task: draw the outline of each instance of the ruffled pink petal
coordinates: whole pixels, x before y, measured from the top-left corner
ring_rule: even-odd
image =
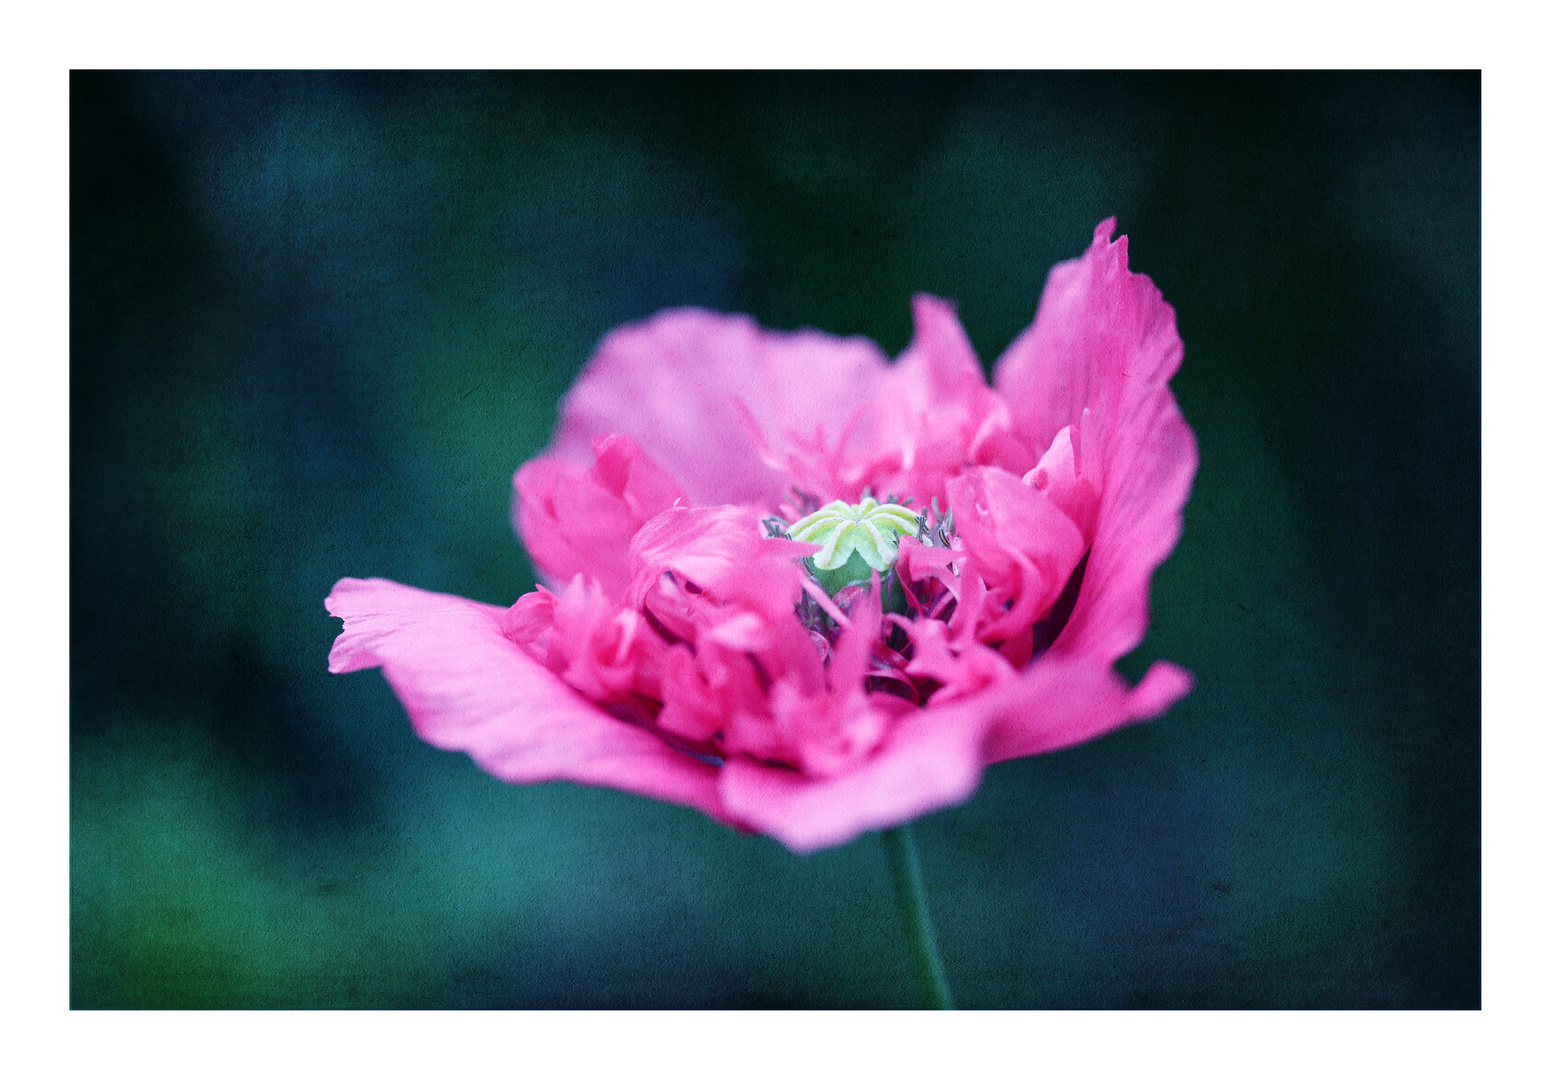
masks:
[[[552,606],[553,633],[544,660],[546,668],[561,676],[564,682],[595,703],[625,701],[635,694],[654,699],[660,692],[661,663],[666,646],[637,610],[617,607],[605,597],[595,582],[585,581],[579,574]]]
[[[1016,681],[1002,683],[965,706],[980,709],[993,725],[985,749],[987,763],[1055,751],[1095,738],[1125,724],[1159,716],[1189,691],[1193,683],[1188,673],[1165,660],[1154,663],[1138,686],[1129,689],[1123,679],[1110,668],[1087,661],[1056,658],[1048,654],[1027,668]]]
[[[1031,445],[1049,446],[1062,427],[1079,423],[1081,459],[1096,455],[1102,482],[1089,562],[1076,608],[1050,653],[1090,657],[1106,666],[1135,647],[1146,633],[1150,576],[1176,544],[1198,459],[1195,441],[1167,386],[1183,355],[1172,309],[1147,277],[1129,272],[1126,237],[1110,244],[1114,220],[1102,222],[1086,255],[1052,269],[1034,325],[1013,343],[996,367],[995,382],[1009,403],[1018,433]]]
[[[524,648],[529,655],[541,663],[545,662],[554,633],[555,595],[540,584],[534,592],[523,595],[506,612],[503,618],[502,627],[507,637]]]
[[[878,574],[874,569],[869,589],[861,591],[847,610],[849,624],[841,633],[826,673],[827,682],[832,693],[840,697],[860,692],[868,669],[872,646],[883,625]]]
[[[853,437],[860,410],[873,398],[888,362],[876,345],[863,338],[840,339],[808,329],[792,333],[761,330],[751,318],[680,308],[616,330],[605,338],[565,400],[552,453],[563,459],[584,462],[593,437],[614,432],[629,434],[678,481],[692,505],[747,504],[774,511],[795,479],[817,486],[834,467],[827,454]],[[795,466],[813,476],[788,477],[777,468]]]
[[[618,600],[629,582],[629,541],[646,521],[684,498],[675,481],[628,436],[612,434],[594,439],[595,463],[589,468],[547,456],[528,461],[514,476],[516,525],[537,568],[556,586],[581,573],[599,582],[608,596]]]
[[[946,488],[957,528],[972,566],[1001,600],[1012,601],[1012,608],[977,630],[983,640],[1001,640],[1018,633],[1049,612],[1085,551],[1085,540],[1075,523],[1049,499],[1011,473],[996,467],[976,467],[949,481]]]
[[[675,644],[668,650],[663,663],[662,688],[664,705],[657,719],[659,727],[666,732],[691,741],[706,742],[725,728],[727,713],[722,695],[709,687],[698,669],[696,655],[685,644]]]
[[[819,546],[766,537],[756,514],[746,507],[721,506],[698,508],[674,507],[658,515],[641,528],[629,546],[631,577],[627,598],[628,606],[639,607],[665,572],[671,571],[688,588],[713,595],[719,600],[740,602],[764,612],[768,618],[790,621],[803,576],[798,560],[817,551]]]
[[[330,671],[339,673],[381,666],[421,738],[440,748],[468,753],[484,771],[513,784],[561,780],[615,788],[695,808],[719,820],[729,820],[717,793],[717,769],[670,747],[645,730],[609,716],[574,692],[505,634],[506,609],[444,594],[431,593],[381,579],[343,579],[338,582],[325,603],[328,611],[346,622],[330,653]]]
[[[699,591],[719,592],[733,583],[744,563],[757,557],[762,532],[756,515],[747,508],[728,506],[700,508],[675,507],[655,517],[635,535],[630,545],[632,579],[627,601],[635,607],[663,573],[670,571]]]
[[[911,703],[891,694],[855,694],[815,698],[793,692],[790,682],[777,682],[771,690],[771,708],[777,724],[793,744],[797,761],[806,777],[818,780],[845,773],[877,747],[895,721],[903,714],[913,709]]]
[[[525,594],[507,610],[503,623],[503,628],[509,638],[520,644],[528,644],[538,642],[546,632],[552,629],[554,621],[555,595],[545,587],[539,585],[534,592]]]
[[[769,834],[796,852],[804,853],[840,844],[868,831],[889,828],[938,809],[962,803],[973,794],[982,772],[983,744],[990,718],[979,709],[957,704],[948,708],[907,711],[896,720],[885,741],[871,756],[839,775],[815,780],[791,769],[763,765],[746,759],[730,759],[723,768],[720,789],[726,811],[746,827]]]
[[[955,564],[962,564],[965,558],[964,550],[924,545],[913,537],[903,536],[898,546],[895,568],[900,580],[907,585],[906,598],[914,614],[934,617],[947,598],[958,599],[961,591],[960,579],[953,568]],[[940,583],[944,596],[934,603],[929,600],[930,593],[924,587],[932,582]]]
[[[1070,621],[1052,649],[1074,655],[1091,654],[1112,662],[1135,648],[1145,635],[1148,622],[1150,584],[1153,572],[1174,549],[1183,528],[1183,506],[1188,499],[1198,461],[1195,439],[1171,395],[1152,401],[1150,415],[1134,418],[1137,425],[1146,429],[1147,444],[1133,443],[1137,436],[1127,431],[1116,440],[1123,444],[1117,467],[1107,471],[1087,571]]]
[[[868,695],[865,691],[865,679],[883,620],[875,571],[871,591],[860,590],[849,608],[849,624],[841,633],[824,676],[828,685],[822,682],[805,684],[798,678],[775,678],[769,693],[769,711],[780,740],[778,753],[750,754],[795,763],[809,776],[827,777],[848,769],[878,745],[895,717],[913,706],[892,695]]]
[[[593,439],[593,451],[596,463],[592,471],[603,488],[620,499],[633,520],[642,524],[659,513],[683,501],[683,493],[673,478],[627,435],[611,433]]]
[[[1016,679],[1017,673],[1012,664],[1000,653],[972,640],[957,643],[950,640],[947,625],[937,620],[926,619],[905,624],[915,650],[906,670],[909,674],[929,678],[943,685],[931,697],[931,705],[939,708],[955,700],[969,698],[999,684]]]
[[[1032,446],[1049,447],[1059,429],[1077,421],[1084,407],[1092,409],[1097,438],[1107,447],[1115,432],[1124,426],[1138,404],[1156,395],[1178,369],[1183,353],[1173,310],[1147,276],[1128,271],[1128,237],[1109,243],[1116,224],[1112,217],[1096,227],[1092,244],[1084,256],[1055,265],[1048,276],[1034,323],[1014,340],[996,366],[993,383],[1009,404],[1018,433]]]
[[[869,444],[858,452],[869,459],[861,475],[876,494],[912,498],[923,506],[944,495],[944,482],[970,464],[997,464],[1021,474],[1034,464],[1035,458],[1011,432],[1011,414],[998,394],[987,385],[982,368],[951,303],[920,293],[911,303],[915,327],[913,340],[886,374],[877,400],[869,407]]]
[[[1071,519],[1085,538],[1092,535],[1099,502],[1099,487],[1103,484],[1096,467],[1092,468],[1090,475],[1083,475],[1077,449],[1078,444],[1073,437],[1075,425],[1069,425],[1060,430],[1049,448],[1038,464],[1023,477],[1023,482],[1037,490]]]

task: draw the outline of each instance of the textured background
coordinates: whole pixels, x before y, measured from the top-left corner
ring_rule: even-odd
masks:
[[[603,332],[669,305],[696,304],[905,346],[913,290],[953,297],[987,365],[1031,318],[1049,265],[1080,253],[1099,219],[1117,214],[1134,262],[1177,308],[1187,356],[1173,387],[1201,442],[1201,468],[1180,548],[1155,578],[1152,632],[1125,669],[1165,656],[1193,670],[1199,688],[1165,718],[1059,754],[992,766],[974,800],[916,825],[947,972],[964,1007],[1476,1008],[1480,1002],[1480,78],[1475,74],[883,74],[75,74],[71,126],[71,982],[74,1007],[900,1007],[916,1002],[883,855],[875,836],[805,858],[677,808],[601,789],[506,786],[417,741],[381,675],[328,676],[324,660],[337,627],[321,603],[338,576],[379,576],[504,604],[532,586],[531,567],[507,526],[511,472],[548,440],[557,401]]]

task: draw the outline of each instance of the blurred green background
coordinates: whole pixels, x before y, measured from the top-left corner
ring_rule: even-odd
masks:
[[[950,982],[963,1007],[1479,1008],[1480,1000],[1480,83],[1478,74],[74,73],[71,130],[71,994],[74,1007],[913,1007],[917,1001],[878,838],[802,858],[668,804],[565,784],[511,788],[418,741],[379,673],[328,676],[326,594],[339,576],[379,576],[506,605],[532,586],[532,569],[508,525],[510,474],[548,441],[558,400],[603,332],[667,306],[694,304],[905,346],[912,291],[952,297],[987,366],[1032,317],[1048,267],[1083,251],[1098,220],[1117,214],[1133,259],[1176,307],[1187,356],[1173,387],[1200,440],[1201,466],[1181,545],[1154,580],[1152,632],[1124,669],[1167,656],[1194,671],[1198,689],[1165,718],[1062,753],[992,766],[973,802],[918,822],[918,844]]]

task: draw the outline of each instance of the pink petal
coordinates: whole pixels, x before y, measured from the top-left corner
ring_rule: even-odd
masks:
[[[503,629],[512,640],[524,645],[537,641],[544,633],[552,628],[554,621],[555,595],[543,586],[538,586],[535,591],[524,595],[508,610],[503,622]]]
[[[756,514],[749,508],[730,506],[694,508],[672,507],[647,522],[629,543],[631,577],[626,603],[637,608],[667,570],[698,589],[725,599],[747,600],[774,613],[789,617],[803,577],[797,560],[818,550],[816,545],[767,538]]]
[[[604,339],[564,402],[553,454],[566,460],[581,461],[595,436],[616,432],[630,435],[679,482],[692,505],[739,503],[775,510],[792,481],[767,462],[811,459],[808,443],[837,444],[876,389],[888,363],[874,343],[862,338],[841,339],[810,330],[789,333],[761,330],[751,318],[680,308],[616,330]]]
[[[773,728],[781,735],[781,752],[777,754],[752,753],[748,755],[766,765],[774,760],[795,764],[809,780],[819,781],[848,772],[878,747],[895,720],[914,706],[895,695],[883,694],[866,695],[858,689],[848,694],[805,695],[788,681],[775,682],[768,697]]]
[[[921,506],[944,494],[944,482],[971,463],[998,464],[1021,475],[1036,459],[1010,432],[1011,415],[999,395],[986,384],[982,367],[950,303],[922,293],[911,302],[915,328],[913,340],[886,374],[878,400],[869,407],[868,444],[860,452],[871,456],[862,475],[877,494],[914,498]]]
[[[914,645],[913,655],[906,669],[909,674],[931,678],[942,685],[931,697],[932,706],[939,708],[952,701],[971,697],[999,683],[1015,679],[1018,673],[1000,653],[972,640],[965,642],[956,650],[948,635],[948,626],[937,620],[925,619],[906,624],[906,630]]]
[[[1167,386],[1183,355],[1172,309],[1147,277],[1128,271],[1126,237],[1110,244],[1114,219],[1102,222],[1086,255],[1052,269],[1034,325],[1015,340],[997,366],[995,382],[1008,401],[1017,431],[1029,445],[1049,446],[1063,426],[1079,424],[1081,459],[1096,455],[1102,482],[1089,562],[1076,608],[1051,654],[1086,655],[1108,664],[1135,648],[1146,632],[1150,575],[1175,546],[1198,459],[1194,438]]]
[[[951,567],[953,563],[962,563],[965,557],[963,550],[924,545],[913,537],[901,537],[895,566],[900,578],[915,586],[930,580],[938,581],[957,600],[960,590],[960,579]]]
[[[502,631],[507,610],[445,594],[431,593],[381,579],[345,579],[336,584],[325,605],[346,623],[330,654],[330,671],[338,673],[380,666],[422,739],[440,748],[465,752],[485,771],[512,784],[562,780],[615,788],[696,808],[719,820],[728,820],[717,793],[717,769],[670,748],[651,733],[612,717],[591,705],[530,657]]]
[[[564,583],[580,572],[599,582],[609,597],[619,599],[629,582],[628,545],[643,523],[684,497],[672,478],[628,436],[613,434],[594,439],[595,464],[590,469],[546,455],[524,464],[514,476],[516,525],[534,562],[552,584]]]
[[[827,669],[826,678],[833,692],[839,696],[860,692],[865,674],[868,669],[872,646],[883,624],[877,571],[873,570],[871,588],[857,598],[848,611],[849,625],[842,631]]]
[[[1020,631],[1050,611],[1085,550],[1085,541],[1076,524],[1049,499],[1011,473],[996,467],[975,467],[948,482],[947,490],[957,529],[976,572],[1004,598],[1016,600],[1012,610],[981,631],[985,640],[1001,640]]]
[[[1107,470],[1087,571],[1071,619],[1051,650],[1076,655],[1094,655],[1111,662],[1130,652],[1144,637],[1148,623],[1149,593],[1152,574],[1174,548],[1182,531],[1183,506],[1188,499],[1198,459],[1195,439],[1170,394],[1153,401],[1151,416],[1133,418],[1141,432],[1126,431],[1117,440],[1121,447],[1115,467]]]
[[[1049,449],[1036,466],[1023,477],[1023,482],[1041,493],[1071,519],[1085,538],[1091,536],[1099,503],[1098,486],[1103,480],[1096,476],[1093,481],[1081,475],[1073,436],[1074,426],[1068,425],[1059,431]]]
[[[600,588],[578,575],[552,606],[553,633],[545,658],[545,666],[593,703],[615,703],[635,695],[656,696],[660,691],[661,660],[666,647],[661,638],[650,629],[638,611],[618,608],[605,597]]]
[[[524,648],[531,657],[542,662],[546,659],[554,633],[555,595],[540,584],[536,590],[521,597],[508,609],[503,618],[502,627],[507,637]]]
[[[664,656],[662,684],[664,706],[658,717],[658,727],[671,734],[696,742],[706,742],[725,727],[727,711],[724,707],[724,694],[708,686],[698,669],[696,655],[685,644],[674,644]]]
[[[986,747],[987,763],[1058,750],[1090,740],[1125,724],[1159,716],[1192,688],[1189,674],[1168,662],[1156,661],[1138,686],[1128,689],[1123,678],[1104,665],[1044,655],[1015,681],[1003,683],[970,704],[983,710],[994,726]]]
[[[993,382],[1009,403],[1017,430],[1031,446],[1049,447],[1059,429],[1077,421],[1084,407],[1092,408],[1099,440],[1106,444],[1142,402],[1155,396],[1178,369],[1183,353],[1173,310],[1147,276],[1128,271],[1128,237],[1109,243],[1116,221],[1111,217],[1096,227],[1092,244],[1083,256],[1054,266],[1048,277],[1034,323],[1014,340],[996,366]]]
[[[593,438],[593,451],[596,463],[593,471],[602,487],[620,499],[633,519],[642,523],[683,500],[683,494],[672,477],[627,435],[613,433]]]
[[[846,842],[863,832],[893,827],[928,812],[965,802],[974,792],[982,771],[982,748],[990,718],[971,706],[909,711],[896,722],[884,743],[874,754],[850,770],[829,778],[813,779],[793,770],[732,758],[722,769],[720,789],[726,811],[747,827],[772,835],[795,852],[804,853]]]

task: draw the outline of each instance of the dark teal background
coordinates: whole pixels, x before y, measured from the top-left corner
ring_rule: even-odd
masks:
[[[964,1007],[1480,1007],[1480,80],[1478,74],[75,74],[71,126],[71,982],[74,1007],[906,1007],[917,1000],[878,838],[802,858],[671,805],[570,785],[511,788],[418,741],[379,673],[328,676],[325,595],[339,576],[380,576],[505,605],[532,586],[531,567],[507,525],[511,472],[547,442],[558,400],[603,332],[669,305],[696,304],[905,346],[913,291],[950,296],[988,366],[1032,316],[1048,267],[1083,251],[1098,220],[1117,214],[1133,259],[1176,307],[1187,356],[1173,387],[1200,441],[1201,467],[1179,550],[1155,577],[1152,631],[1126,672],[1165,656],[1194,671],[1198,689],[1166,717],[1066,752],[992,766],[973,802],[918,822],[918,843],[950,982]]]

